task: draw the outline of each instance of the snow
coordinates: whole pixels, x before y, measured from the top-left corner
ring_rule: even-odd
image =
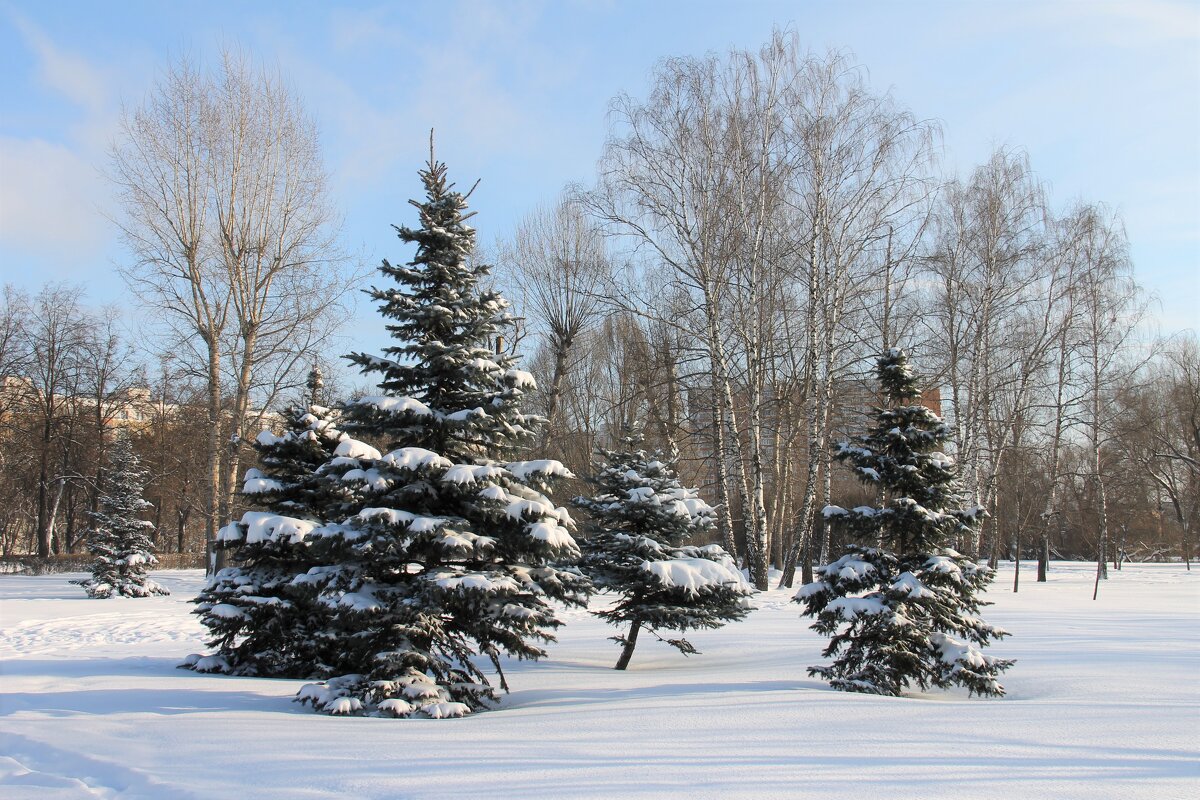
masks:
[[[573,549],[575,545],[574,539],[568,530],[554,522],[541,521],[531,524],[527,529],[528,534],[531,538],[544,541],[552,547]]]
[[[918,579],[910,572],[904,572],[898,576],[896,580],[889,586],[892,590],[905,595],[911,599],[923,599],[932,598],[936,596],[934,592],[929,589]]]
[[[316,522],[279,515],[268,512],[251,512],[244,513],[240,523],[246,527],[245,538],[246,543],[256,543],[269,540],[277,540],[285,538],[292,542],[300,542],[318,526]],[[220,531],[219,538],[224,541],[241,539],[241,529],[236,525],[228,525]]]
[[[278,480],[267,477],[258,469],[251,468],[246,471],[242,490],[244,494],[251,494],[280,491],[284,488],[282,483]]]
[[[515,520],[523,519],[525,515],[538,517],[545,516],[556,516],[556,508],[544,498],[532,499],[516,498],[505,507],[506,516]]]
[[[339,443],[334,452],[335,457],[356,459],[363,458],[374,460],[380,459],[381,455],[379,451],[373,447],[363,442],[350,438],[346,438]]]
[[[505,376],[507,380],[511,382],[514,387],[521,389],[536,389],[536,382],[533,376],[530,372],[516,368],[507,370]]]
[[[858,580],[866,578],[875,572],[875,567],[872,563],[857,558],[852,555],[847,555],[832,563],[819,568],[818,572],[826,577],[836,576],[843,580]]]
[[[440,455],[427,449],[415,447],[406,447],[391,451],[382,458],[382,463],[401,469],[413,470],[426,467],[441,468],[447,468],[451,466],[452,462]]]
[[[448,569],[430,572],[426,578],[442,588],[451,590],[460,588],[465,589],[482,591],[488,593],[518,591],[520,587],[512,577],[495,573],[463,572]]]
[[[236,606],[229,604],[218,604],[211,607],[208,612],[213,615],[225,619],[236,619],[244,616],[244,611]]]
[[[272,446],[286,441],[285,437],[275,435],[270,430],[262,430],[256,437],[256,442],[263,446]]]
[[[501,367],[495,362],[490,359],[480,358],[470,359],[467,364],[473,368],[488,372],[496,372],[501,370]]]
[[[527,481],[531,475],[541,475],[568,478],[576,477],[560,461],[549,459],[512,462],[506,465],[509,472],[522,481]]]
[[[392,413],[409,413],[420,416],[430,416],[434,413],[426,404],[414,398],[403,396],[364,396],[356,401],[356,405],[367,405],[372,406],[382,411]]]
[[[842,620],[851,621],[861,616],[872,616],[889,613],[890,609],[877,597],[840,597],[830,602],[827,607],[831,612],[836,613]]]
[[[447,519],[414,514],[408,511],[388,508],[366,508],[357,514],[358,518],[364,521],[369,521],[375,519],[385,519],[389,525],[406,525],[408,530],[414,533],[423,533],[435,530],[447,523]]]
[[[341,476],[340,480],[344,482],[361,481],[366,487],[375,492],[383,492],[391,486],[391,482],[387,479],[375,468],[368,469],[354,468],[346,472]]]
[[[699,558],[678,558],[662,561],[647,561],[641,567],[656,577],[664,586],[684,589],[688,594],[695,595],[701,589],[711,586],[725,584],[742,585],[742,575],[721,563]]]
[[[459,422],[464,422],[474,418],[482,418],[487,416],[487,412],[481,407],[474,407],[443,415],[443,418],[450,421]]]
[[[441,482],[460,484],[472,484],[477,482],[486,481],[492,478],[503,476],[506,472],[503,468],[491,465],[455,464],[446,471],[441,478]]]
[[[1030,564],[1022,567],[1021,593],[1011,593],[1012,565],[1002,563],[986,617],[1014,634],[983,653],[1018,660],[1005,675],[1005,699],[968,699],[965,691],[918,693],[900,699],[841,693],[804,674],[804,667],[820,663],[825,640],[808,629],[787,589],[757,595],[758,608],[743,622],[687,635],[702,654],[688,659],[645,635],[627,672],[613,671],[612,629],[580,609],[555,610],[565,622],[543,662],[502,661],[512,690],[498,710],[457,719],[375,719],[315,714],[291,700],[306,682],[208,675],[175,668],[187,653],[205,650],[205,631],[190,610],[204,578],[198,571],[157,571],[151,576],[173,592],[169,597],[91,600],[66,582],[82,573],[42,576],[0,575],[0,792],[6,800],[96,798],[196,800],[215,797],[342,798],[452,798],[664,797],[686,792],[698,797],[850,797],[1134,799],[1194,797],[1200,773],[1200,625],[1200,572],[1186,573],[1181,565],[1128,565],[1101,585],[1098,601],[1090,600],[1094,565],[1053,563],[1049,584],[1036,584]],[[958,658],[957,643],[942,642],[946,658]]]

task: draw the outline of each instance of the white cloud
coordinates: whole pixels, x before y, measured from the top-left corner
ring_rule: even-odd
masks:
[[[41,29],[22,16],[13,13],[13,21],[31,51],[37,56],[39,77],[50,88],[61,93],[75,104],[92,113],[102,112],[108,104],[109,92],[104,76],[95,66],[77,55],[60,50]]]
[[[79,109],[80,114],[59,132],[21,138],[12,136],[0,136],[0,246],[29,254],[40,254],[42,263],[51,258],[69,272],[81,263],[90,265],[113,240],[112,232],[100,209],[109,199],[108,187],[97,170],[114,127],[117,110],[106,74],[82,57],[59,48],[37,25],[15,13],[10,16],[36,61],[37,80],[52,92],[62,95]]]
[[[95,168],[82,156],[71,148],[37,139],[0,138],[0,243],[23,251],[55,256],[68,261],[91,257],[111,239],[111,231],[97,208],[106,195],[106,188]]]

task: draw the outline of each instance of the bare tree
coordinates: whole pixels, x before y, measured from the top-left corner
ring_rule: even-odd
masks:
[[[1099,580],[1107,577],[1107,557],[1111,537],[1105,480],[1106,466],[1115,408],[1108,400],[1146,360],[1135,351],[1135,339],[1144,311],[1137,284],[1131,278],[1127,239],[1120,221],[1100,206],[1085,206],[1078,211],[1079,234],[1077,244],[1081,268],[1079,279],[1078,304],[1081,335],[1077,351],[1080,402],[1077,420],[1087,443],[1088,477],[1093,489],[1097,516],[1096,546],[1097,568],[1093,599],[1098,595]]]
[[[890,95],[871,92],[862,71],[852,67],[844,55],[835,53],[823,58],[809,57],[802,64],[794,95],[787,104],[797,156],[796,181],[789,194],[797,228],[796,277],[807,290],[804,369],[808,400],[806,410],[808,448],[804,495],[798,513],[794,535],[786,551],[782,582],[789,586],[802,555],[802,578],[811,581],[810,547],[814,533],[820,469],[827,460],[830,415],[833,409],[836,379],[852,338],[843,327],[850,295],[867,285],[881,260],[888,271],[893,255],[887,251],[898,228],[906,228],[928,194],[928,172],[937,127],[898,107]],[[882,286],[890,292],[894,284],[886,279]]]
[[[205,382],[208,410],[206,530],[211,541],[220,518],[227,514],[239,466],[241,440],[255,391],[279,384],[263,373],[294,374],[301,382],[307,355],[324,341],[335,323],[353,276],[346,276],[336,242],[338,225],[327,199],[327,184],[314,123],[278,74],[256,66],[243,53],[225,50],[218,70],[209,73],[185,59],[170,65],[142,106],[123,113],[121,133],[111,152],[111,173],[120,193],[123,214],[118,221],[133,259],[122,272],[141,301],[160,311],[181,355],[191,355]],[[228,415],[223,408],[227,394],[232,398]],[[234,444],[223,454],[225,440]]]
[[[513,284],[525,315],[542,336],[552,363],[545,393],[545,415],[548,423],[542,428],[541,451],[555,437],[562,433],[560,400],[578,341],[598,317],[601,310],[601,291],[611,270],[602,234],[585,214],[579,203],[564,197],[551,207],[536,209],[519,223],[511,243],[503,248],[499,266]]]
[[[37,421],[39,454],[37,485],[37,554],[43,557],[49,556],[54,546],[54,524],[65,487],[67,466],[60,457],[64,440],[64,424],[72,412],[72,405],[76,400],[87,322],[78,303],[79,289],[62,284],[51,284],[43,288],[33,300],[29,324],[23,331],[28,358],[26,373]]]
[[[716,57],[699,60],[674,58],[659,65],[650,97],[643,103],[622,95],[612,104],[617,130],[610,136],[602,163],[599,188],[586,198],[589,210],[630,243],[631,255],[645,254],[650,264],[663,266],[669,293],[687,295],[695,312],[676,322],[706,345],[710,367],[708,402],[712,419],[713,449],[721,539],[729,552],[737,552],[731,516],[733,492],[729,461],[741,464],[739,439],[734,435],[730,364],[722,329],[723,298],[729,284],[728,212],[720,198],[728,195],[724,163],[725,115],[718,110],[722,65]],[[626,302],[637,310],[654,307],[651,302]],[[625,283],[631,292],[639,281]]]
[[[103,308],[93,316],[85,330],[80,355],[81,371],[79,385],[80,392],[87,397],[92,426],[91,436],[94,440],[93,467],[89,476],[89,509],[94,512],[98,507],[102,476],[107,464],[105,432],[123,414],[127,414],[130,398],[129,393],[136,376],[132,362],[133,354],[131,348],[121,341],[118,328],[120,315],[116,307]]]
[[[1186,566],[1190,571],[1195,520],[1200,516],[1200,344],[1193,333],[1187,332],[1161,344],[1150,379],[1123,387],[1116,398],[1119,409],[1115,437],[1118,450],[1126,464],[1134,465],[1149,478],[1155,490],[1155,514],[1161,519],[1163,509],[1160,497],[1165,499],[1180,529],[1180,551]]]
[[[943,372],[950,389],[949,406],[955,429],[955,447],[966,488],[973,496],[976,506],[993,512],[997,478],[1013,426],[1026,407],[1033,376],[1038,373],[1052,338],[1031,302],[1042,288],[1044,211],[1042,191],[1024,154],[1001,150],[975,171],[965,185],[953,180],[943,188],[941,204],[934,217],[934,244],[927,262],[934,279],[933,312],[929,319],[945,365]],[[985,531],[981,525],[963,546],[969,552],[979,556]],[[1023,341],[1014,328],[1022,324],[1035,341]],[[1010,393],[1005,411],[997,410],[1005,403],[1004,392]]]

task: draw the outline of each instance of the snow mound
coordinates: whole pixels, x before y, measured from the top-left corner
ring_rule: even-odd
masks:
[[[426,404],[414,398],[403,396],[399,397],[389,396],[365,396],[356,401],[355,405],[362,405],[371,406],[381,411],[391,413],[407,413],[422,416],[432,416],[433,412]]]
[[[252,512],[244,513],[239,524],[230,524],[221,529],[218,535],[219,541],[243,541],[242,527],[245,528],[244,541],[249,544],[270,541],[286,540],[293,543],[301,542],[318,527],[320,523],[275,514],[268,512]]]
[[[341,441],[335,449],[334,454],[337,457],[358,459],[363,458],[373,460],[380,459],[381,455],[379,451],[373,447],[361,441],[352,438],[348,438]]]
[[[535,460],[511,462],[507,466],[508,471],[523,482],[528,480],[530,476],[548,476],[568,478],[574,478],[573,474],[559,461],[551,459],[539,459]]]
[[[700,558],[679,558],[660,561],[647,561],[642,565],[642,569],[652,574],[666,587],[679,588],[692,595],[710,586],[728,584],[740,586],[743,582],[741,574],[721,563]]]
[[[427,449],[416,447],[405,447],[391,451],[380,459],[382,463],[399,469],[413,470],[427,467],[434,468],[447,468],[451,466],[452,462],[438,454]]]

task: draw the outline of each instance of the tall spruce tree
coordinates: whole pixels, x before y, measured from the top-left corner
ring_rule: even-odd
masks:
[[[97,511],[89,512],[91,526],[86,535],[87,546],[94,559],[91,577],[72,582],[82,586],[90,597],[107,598],[115,594],[131,597],[170,594],[167,590],[147,577],[147,570],[158,562],[153,553],[152,535],[155,525],[139,516],[152,505],[142,497],[146,475],[127,435],[120,433],[109,452],[108,469],[103,476]]]
[[[353,505],[352,488],[325,480],[318,471],[349,436],[337,428],[337,412],[315,404],[315,390],[307,408],[292,407],[286,412],[287,428],[280,436],[263,430],[254,442],[261,468],[246,470],[242,493],[258,510],[247,512],[238,523],[232,523],[219,531],[218,546],[233,550],[232,564],[216,573],[196,600],[198,614],[210,633],[209,645],[217,650],[212,656],[191,655],[182,665],[199,671],[274,677],[309,678],[325,675],[327,637],[319,624],[324,614],[306,574],[317,565],[304,537],[314,526],[331,521],[339,511]]]
[[[575,503],[591,515],[580,564],[598,588],[610,590],[619,598],[611,608],[593,613],[614,626],[629,626],[624,634],[613,638],[623,648],[615,669],[626,670],[643,627],[685,655],[699,652],[684,638],[664,639],[657,631],[715,628],[744,617],[751,608],[748,599],[752,592],[727,552],[718,545],[686,546],[689,539],[713,530],[717,513],[691,489],[683,486],[676,475],[676,456],[639,449],[641,434],[623,438],[623,450],[598,449],[599,459],[594,465],[597,495],[576,498]]]
[[[946,423],[920,403],[919,383],[903,351],[892,349],[880,357],[876,369],[885,406],[875,409],[873,423],[864,436],[835,445],[834,458],[852,467],[857,478],[880,491],[881,504],[848,509],[831,505],[824,508],[824,518],[851,538],[879,546],[850,545],[843,557],[818,569],[817,580],[802,587],[795,600],[804,605],[804,615],[817,618],[812,629],[831,638],[823,656],[835,658],[829,666],[809,667],[808,674],[828,680],[836,689],[896,696],[908,686],[947,688],[957,684],[978,695],[1004,695],[997,676],[1014,662],[984,655],[980,648],[1008,634],[977,616],[983,602],[976,597],[992,580],[991,570],[946,546],[979,523],[980,509],[964,506],[953,460],[940,451],[952,433]]]
[[[475,657],[489,658],[506,690],[500,657],[539,658],[558,624],[551,601],[585,605],[591,583],[577,570],[555,566],[578,556],[570,516],[546,497],[552,479],[571,474],[555,460],[510,461],[539,420],[520,411],[521,398],[534,382],[494,345],[511,324],[507,301],[485,286],[490,268],[472,261],[474,231],[467,225],[466,198],[447,182],[445,165],[432,158],[427,166],[421,173],[426,198],[417,202],[421,226],[396,228],[402,241],[416,245],[416,257],[404,267],[384,262],[380,271],[396,285],[371,290],[396,342],[380,356],[354,354],[349,358],[368,374],[379,374],[381,394],[361,398],[344,409],[339,424],[346,434],[305,485],[305,516],[294,516],[300,507],[275,506],[286,513],[247,517],[224,530],[231,541],[286,541],[303,549],[309,568],[291,581],[313,595],[310,639],[322,642],[314,674],[328,679],[302,688],[297,699],[329,714],[459,716],[490,705],[498,697]]]

